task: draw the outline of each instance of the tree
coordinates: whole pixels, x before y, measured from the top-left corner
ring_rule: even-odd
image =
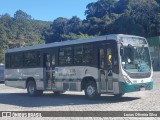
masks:
[[[160,34],[160,13],[158,13],[155,18],[153,22],[154,22],[154,25],[153,23],[151,27],[152,35],[150,36],[159,36]]]
[[[73,16],[70,20],[69,19],[67,24],[69,33],[73,33],[78,34],[81,32],[82,28],[82,20],[76,16]]]
[[[86,6],[87,10],[86,9],[85,13],[87,19],[91,17],[103,18],[104,16],[108,15],[110,18],[111,13],[115,12],[114,11],[114,7],[115,7],[116,0],[98,0],[97,2],[93,2],[87,5],[87,8]]]
[[[106,30],[108,34],[129,34],[134,35],[145,36],[145,33],[143,29],[142,25],[138,24],[135,23],[134,19],[132,19],[132,17],[128,14],[124,14],[122,15],[112,23],[106,27]]]
[[[30,20],[31,19],[31,15],[29,15],[25,12],[21,11],[23,10],[19,10],[15,12],[17,13],[14,14],[14,18],[20,20]]]
[[[112,0],[99,0],[96,2],[94,2],[87,5],[87,9],[85,12],[87,20],[85,22],[86,30],[89,35],[96,35],[94,34],[100,35],[112,33],[124,33],[128,34],[141,35],[145,37],[148,37],[156,35],[159,33],[159,19],[158,15],[160,12],[160,4],[159,0],[118,0],[120,1]]]
[[[9,14],[3,14],[5,15],[1,15],[0,20],[0,24],[8,28],[10,28],[12,26],[13,22],[13,21]]]
[[[46,43],[56,42],[63,41],[64,40],[63,35],[64,35],[69,33],[67,23],[68,25],[68,19],[66,18],[60,17],[56,19],[55,19],[51,25],[51,31],[50,35],[46,41]]]
[[[0,50],[0,63],[4,63],[4,49],[8,47],[7,34],[5,30],[6,29],[5,26],[0,25],[0,47],[1,45]]]
[[[94,36],[90,36],[87,34],[80,33],[78,34],[70,33],[67,35],[62,36],[67,40],[74,40],[79,39],[90,38]]]
[[[146,37],[148,37],[152,36],[152,33],[151,28],[153,25],[157,15],[158,15],[159,9],[160,6],[159,6],[155,0],[133,0],[129,3],[130,9],[130,14],[137,24],[141,24],[142,25],[144,30],[145,30]]]
[[[157,3],[160,4],[160,0],[156,0]]]
[[[105,26],[103,20],[99,18],[93,17],[91,17],[87,19],[87,23],[88,23],[86,27],[86,33],[89,35],[100,35],[102,30],[103,30]]]
[[[130,9],[128,5],[131,0],[120,0],[116,2],[115,7],[115,12],[118,14],[126,13],[124,12]]]

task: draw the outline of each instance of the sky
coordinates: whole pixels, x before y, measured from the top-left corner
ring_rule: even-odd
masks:
[[[64,17],[69,19],[73,16],[77,16],[82,20],[86,18],[84,14],[84,13],[86,9],[87,4],[92,3],[90,2],[95,2],[98,0],[0,0],[0,15],[7,13],[11,16],[13,17],[14,13],[18,10],[21,10],[32,16],[33,19],[47,21],[52,21],[59,17]]]

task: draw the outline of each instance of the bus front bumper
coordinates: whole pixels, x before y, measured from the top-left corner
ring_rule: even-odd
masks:
[[[153,89],[153,81],[147,83],[133,84],[129,84],[122,82],[119,83],[119,92],[122,93],[134,92],[138,91],[149,90]]]

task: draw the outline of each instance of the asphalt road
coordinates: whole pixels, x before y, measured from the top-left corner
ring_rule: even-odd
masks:
[[[118,99],[113,96],[107,95],[102,95],[99,99],[95,100],[90,100],[86,99],[83,92],[67,92],[58,96],[53,94],[52,92],[45,92],[43,96],[39,97],[31,97],[27,95],[26,90],[9,87],[7,87],[3,84],[0,84],[0,111],[160,111],[160,72],[154,72],[154,86],[153,90],[149,91],[144,91],[129,93],[125,94],[122,98]],[[112,119],[116,120],[123,119],[135,119],[133,120],[141,119],[145,120],[160,119],[160,118],[154,117],[147,118],[147,117],[143,118],[145,117],[136,118],[138,117],[119,118],[107,117],[109,118],[103,117],[95,117],[97,118],[92,117],[72,118],[73,117],[61,118],[59,117],[55,119],[74,119],[88,119],[99,119],[97,120],[103,119],[107,119],[105,120]],[[14,119],[23,119],[21,118],[11,118]],[[5,118],[0,118],[1,119],[7,119]],[[45,118],[40,118],[43,119],[47,119]],[[46,118],[49,119],[53,119],[51,118]]]

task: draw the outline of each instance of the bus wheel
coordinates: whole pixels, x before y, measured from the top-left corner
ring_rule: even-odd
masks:
[[[34,81],[29,81],[27,85],[27,91],[30,97],[31,96],[38,96],[43,94],[43,91],[42,90],[38,90],[36,89],[36,85]]]
[[[90,99],[95,99],[99,97],[100,95],[99,93],[98,95],[96,83],[94,81],[90,81],[86,84],[85,91],[85,96]]]

